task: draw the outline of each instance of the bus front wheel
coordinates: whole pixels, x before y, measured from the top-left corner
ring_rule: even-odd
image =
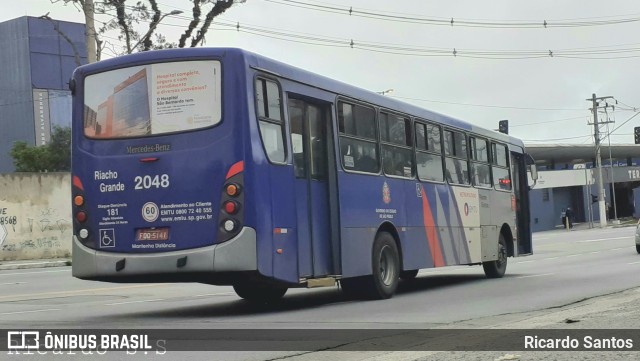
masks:
[[[501,233],[499,237],[498,252],[498,259],[493,261],[483,262],[483,266],[485,274],[487,278],[501,278],[505,274],[507,265],[507,246],[506,241],[502,233]]]
[[[280,300],[288,290],[286,287],[276,287],[269,285],[265,285],[253,282],[240,282],[233,285],[234,290],[238,296],[252,303],[271,303]]]
[[[347,296],[358,298],[373,299],[387,299],[393,296],[397,287],[400,273],[400,264],[398,248],[392,235],[386,232],[381,232],[375,238],[372,251],[372,274],[366,276],[354,278],[349,278],[341,280],[341,287]]]

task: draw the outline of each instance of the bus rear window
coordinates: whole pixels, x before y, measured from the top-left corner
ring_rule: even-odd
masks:
[[[220,61],[185,61],[146,65],[114,70],[87,76],[85,80],[84,95],[84,133],[87,137],[103,139],[141,137],[199,129],[212,126],[221,121],[221,88]]]

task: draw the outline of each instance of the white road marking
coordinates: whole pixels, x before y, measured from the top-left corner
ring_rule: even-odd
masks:
[[[61,309],[42,309],[44,310],[40,310],[22,311],[12,312],[0,313],[0,315],[9,315],[15,314],[34,313],[41,312],[54,311],[58,311]]]
[[[42,271],[28,272],[8,273],[0,273],[0,276],[4,276],[21,275],[35,274],[46,273],[65,272],[69,272],[72,270],[70,269],[66,269],[64,270],[58,270]]]
[[[129,301],[113,303],[105,304],[107,306],[122,305],[126,304],[141,303],[161,301],[165,301],[173,299],[195,298],[199,298],[213,296],[218,296],[235,295],[235,292],[227,292],[223,293],[217,293],[205,294],[189,296],[184,296],[166,299],[155,299],[147,300]]]
[[[122,305],[126,304],[141,303],[152,302],[159,301],[163,301],[167,299],[150,299],[152,300],[147,300],[131,301],[121,302],[105,304],[107,306]]]
[[[628,263],[629,265],[640,264],[640,261],[636,261],[638,262],[634,262]]]
[[[205,294],[189,296],[187,297],[201,297],[216,296],[231,295],[235,295],[235,292],[227,292],[223,293],[217,293]]]
[[[10,285],[21,284],[25,284],[28,282],[9,282],[7,283],[0,283],[0,285]]]
[[[625,237],[621,237],[603,238],[598,239],[586,240],[576,241],[576,243],[585,243],[596,242],[612,240],[621,239],[629,239],[633,237],[631,236],[627,236]]]
[[[517,278],[527,278],[538,277],[554,275],[556,273],[549,273],[545,274],[541,274],[533,275],[524,276],[514,277]]]

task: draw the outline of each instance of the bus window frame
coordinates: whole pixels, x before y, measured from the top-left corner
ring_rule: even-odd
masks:
[[[491,139],[474,134],[469,133],[468,138],[469,167],[470,174],[472,175],[472,167],[474,163],[476,163],[488,165],[489,169],[489,179],[490,185],[488,186],[479,185],[475,184],[474,177],[471,178],[471,183],[475,188],[486,189],[490,189],[494,188],[493,177],[492,150],[492,141]],[[472,149],[471,140],[473,139],[480,140],[484,140],[488,146],[486,151],[487,153],[487,161],[477,161],[473,159],[472,153]]]
[[[378,134],[380,149],[380,171],[386,176],[391,178],[408,179],[414,180],[417,179],[417,173],[415,157],[415,138],[413,126],[413,117],[409,116],[409,115],[394,111],[390,109],[380,107],[377,112],[378,126]],[[382,149],[383,146],[400,148],[401,149],[409,150],[410,152],[411,169],[412,175],[411,177],[389,174],[386,173],[384,169],[384,163]],[[402,118],[405,122],[408,121],[409,135],[406,140],[408,140],[411,144],[410,146],[404,145],[404,146],[388,141],[383,141],[382,136],[382,128],[381,130],[382,123],[381,119],[382,113]]]
[[[439,136],[440,140],[439,153],[436,153],[430,150],[426,150],[418,149],[417,144],[417,139],[414,139],[414,153],[416,172],[416,177],[419,181],[424,182],[429,182],[441,184],[445,184],[447,182],[445,172],[444,152],[443,147],[444,146],[443,137],[444,132],[443,129],[443,125],[435,122],[426,120],[421,118],[415,118],[413,124],[414,138],[417,137],[418,133],[416,130],[416,125],[420,124],[425,126],[425,133],[427,125],[435,126],[439,128]],[[440,159],[442,174],[442,181],[432,180],[428,180],[420,178],[417,168],[418,167],[417,160],[417,152],[433,155],[439,155]],[[426,138],[426,132],[425,135]]]
[[[337,151],[341,166],[343,171],[349,173],[367,175],[382,175],[382,168],[381,149],[379,139],[380,138],[378,120],[378,111],[379,107],[377,107],[372,104],[360,101],[350,98],[344,96],[338,95],[335,100],[334,106],[335,110],[335,131],[337,135],[337,141],[338,147]],[[375,140],[373,140],[356,136],[341,132],[340,127],[339,110],[341,102],[347,103],[354,106],[360,106],[370,108],[374,111]],[[344,164],[344,159],[342,153],[342,137],[346,138],[373,143],[375,146],[377,156],[378,168],[378,172],[368,172],[350,169],[347,169]]]
[[[508,171],[509,179],[511,182],[512,180],[510,156],[510,151],[509,144],[498,141],[492,138],[490,141],[491,152],[490,150],[490,160],[492,180],[493,184],[492,188],[497,191],[508,193],[513,193],[513,186],[510,182],[510,188],[508,189],[501,189],[496,187],[495,183],[494,170],[493,172],[495,166],[501,169],[505,169]],[[499,145],[505,148],[506,163],[507,163],[506,167],[499,165],[495,162],[496,158],[494,152],[494,145],[498,146]]]
[[[444,164],[443,165],[444,177],[447,184],[458,186],[469,187],[473,187],[471,178],[469,150],[468,142],[469,136],[468,132],[463,130],[448,126],[444,125],[442,127],[442,156]],[[461,160],[466,160],[466,169],[468,176],[469,183],[461,183],[451,182],[447,179],[446,172],[447,169],[446,164],[446,158],[449,158]],[[464,142],[466,150],[465,158],[460,157],[456,156],[450,156],[446,155],[445,142],[445,133],[448,131],[461,134],[465,137]]]
[[[288,162],[289,155],[287,133],[288,114],[285,113],[284,107],[285,101],[283,88],[278,78],[268,75],[269,74],[256,73],[253,80],[254,113],[257,121],[258,131],[262,149],[267,160],[271,165],[286,166]],[[281,120],[277,120],[260,116],[259,113],[258,107],[257,84],[258,80],[270,81],[276,84],[280,97],[280,112]],[[276,125],[280,125],[281,130],[284,154],[284,158],[282,162],[274,161],[269,157],[260,127],[261,127],[260,122],[262,121]],[[268,97],[265,103],[268,104]]]

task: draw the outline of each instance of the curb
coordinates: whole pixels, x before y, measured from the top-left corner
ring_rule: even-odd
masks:
[[[60,267],[71,266],[71,260],[67,259],[61,259],[59,260],[46,261],[32,262],[23,262],[17,261],[9,262],[4,264],[0,263],[0,270],[7,270],[26,269],[39,268]]]

